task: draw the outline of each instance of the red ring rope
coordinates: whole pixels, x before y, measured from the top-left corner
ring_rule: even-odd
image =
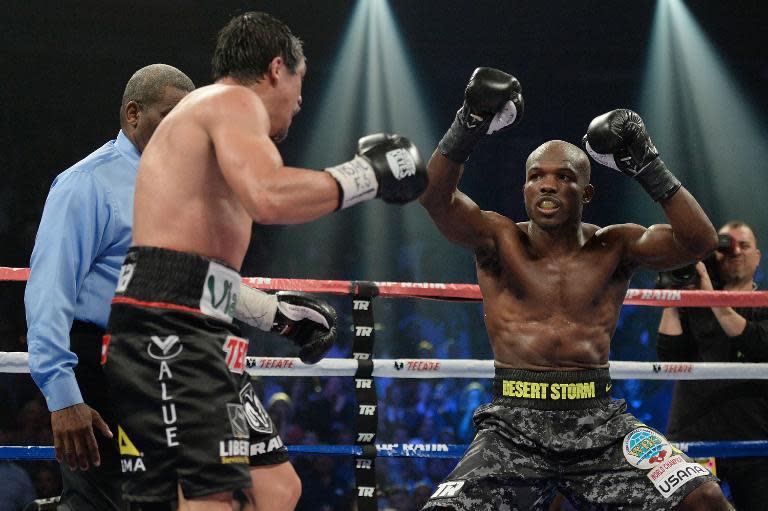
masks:
[[[692,307],[716,307],[720,306],[745,307],[768,307],[768,291],[748,291],[742,292],[726,291],[675,290],[653,289],[628,289],[624,303],[630,305]],[[460,301],[481,301],[482,297],[478,286],[474,284],[436,283],[375,282],[381,297],[404,297]],[[352,281],[253,277],[243,279],[245,283],[257,289],[272,290],[287,290],[345,295],[354,293],[356,283]],[[26,281],[29,275],[29,268],[0,267],[0,281]]]

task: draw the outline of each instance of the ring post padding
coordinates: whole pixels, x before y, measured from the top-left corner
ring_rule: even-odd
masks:
[[[361,511],[378,511],[378,500],[376,486],[375,459],[378,452],[375,445],[378,423],[378,401],[373,373],[374,368],[373,357],[375,334],[373,307],[373,298],[378,295],[378,287],[372,282],[353,282],[351,286],[354,336],[352,356],[357,362],[357,368],[354,375],[357,406],[356,435],[355,443],[362,448],[362,454],[355,458],[356,494],[357,507]]]
[[[351,287],[352,293],[352,313],[354,333],[353,349],[352,350],[354,359],[372,359],[375,340],[374,320],[373,313],[373,298],[378,295],[378,288],[371,282],[354,282]]]

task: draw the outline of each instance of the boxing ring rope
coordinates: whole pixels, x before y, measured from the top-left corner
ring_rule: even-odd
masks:
[[[669,442],[674,446],[695,458],[708,457],[744,457],[768,455],[768,439],[757,441],[727,441]],[[469,445],[463,444],[420,443],[398,444],[378,443],[376,447],[378,457],[440,458],[457,459],[462,457]],[[35,461],[51,460],[55,458],[53,446],[0,446],[0,459]],[[289,445],[287,448],[290,454],[303,455],[362,456],[363,448],[357,445]]]
[[[719,379],[768,379],[768,363],[704,363],[611,361],[609,370],[612,379],[683,380]],[[374,359],[372,376],[377,377],[402,378],[447,378],[488,379],[494,376],[493,360],[459,359]],[[246,358],[247,372],[255,376],[283,376],[302,377],[325,376],[355,376],[359,361],[351,359],[327,358],[314,365],[303,364],[298,358],[286,357],[250,357]],[[11,373],[29,373],[27,352],[0,352],[0,372]]]
[[[768,307],[768,291],[711,291],[689,290],[647,289],[627,289],[624,305],[636,305],[666,307]],[[433,283],[384,282],[372,282],[378,289],[377,296],[392,298],[413,298],[479,302],[482,298],[479,287],[474,284]],[[355,281],[250,277],[242,280],[253,288],[265,290],[285,290],[342,295],[354,294],[360,283]],[[26,281],[29,274],[29,268],[0,267],[0,281]]]
[[[452,359],[372,359],[374,330],[372,303],[373,297],[432,299],[447,301],[481,302],[482,298],[478,285],[469,284],[386,282],[373,282],[252,277],[242,279],[248,286],[264,290],[287,290],[351,296],[355,342],[351,359],[325,359],[314,365],[303,364],[298,358],[282,357],[247,357],[247,371],[254,376],[349,376],[355,378],[359,412],[357,445],[287,445],[290,454],[320,454],[336,456],[355,456],[359,504],[365,504],[361,509],[375,509],[375,475],[371,478],[374,458],[382,457],[461,458],[468,446],[456,444],[397,444],[375,443],[377,410],[378,406],[374,382],[376,377],[403,378],[459,378],[488,379],[494,376],[493,360]],[[686,380],[721,379],[768,379],[768,363],[709,363],[610,361],[610,375],[612,379]],[[628,289],[623,304],[664,307],[768,307],[768,291],[743,292],[653,289]],[[768,456],[768,440],[751,441],[671,442],[692,457],[731,457]],[[0,446],[0,459],[43,460],[54,459],[53,446]],[[0,372],[28,373],[27,352],[0,352]],[[0,281],[26,281],[30,272],[27,268],[0,267]]]

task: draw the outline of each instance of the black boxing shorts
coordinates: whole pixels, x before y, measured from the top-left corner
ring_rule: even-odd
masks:
[[[119,448],[125,500],[140,502],[167,502],[176,498],[178,483],[187,499],[250,486],[249,465],[279,464],[288,460],[287,452],[270,419],[253,390],[245,370],[248,340],[240,337],[232,317],[241,279],[236,271],[221,263],[192,254],[151,247],[131,247],[122,268],[102,349],[102,362],[115,403],[117,428],[114,432]]]
[[[578,509],[662,510],[675,508],[693,489],[704,483],[717,480],[709,471],[672,446],[663,435],[641,423],[626,411],[626,402],[610,398],[611,381],[607,369],[563,372],[532,371],[497,368],[494,381],[494,400],[476,410],[473,418],[477,434],[459,464],[436,489],[423,509],[428,510],[476,510],[480,509],[547,510],[558,490]]]

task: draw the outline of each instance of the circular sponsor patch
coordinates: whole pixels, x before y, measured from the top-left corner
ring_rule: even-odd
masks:
[[[629,432],[625,437],[623,441],[623,454],[628,463],[637,468],[644,469],[650,469],[659,464],[672,455],[672,447],[665,437],[650,428],[644,427],[639,427]]]

